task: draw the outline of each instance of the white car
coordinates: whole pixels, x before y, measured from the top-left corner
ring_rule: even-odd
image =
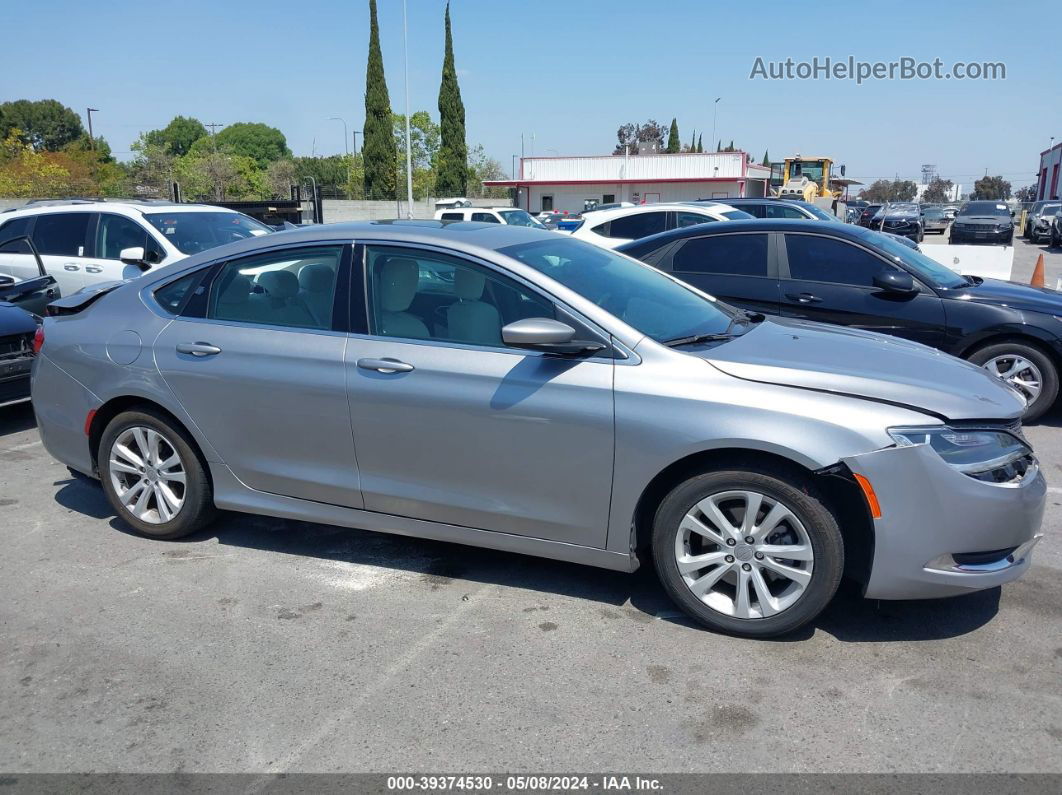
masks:
[[[746,220],[754,218],[751,214],[722,203],[697,204],[675,203],[655,203],[646,205],[591,212],[585,215],[582,223],[572,232],[573,236],[609,249],[615,248],[622,244],[672,229],[715,221]]]
[[[24,235],[30,236],[41,257],[46,272],[54,277],[64,297],[97,283],[133,278],[157,266],[174,262],[201,251],[241,239],[272,233],[271,228],[242,213],[214,206],[142,200],[114,201],[58,200],[37,202],[0,214],[0,242]],[[0,253],[0,271],[23,279],[38,276],[38,266],[32,255],[20,253]]]
[[[506,224],[510,225],[531,227],[541,229],[545,228],[540,222],[523,209],[511,207],[485,208],[480,207],[471,208],[454,208],[437,210],[434,216],[436,220],[467,221]]]

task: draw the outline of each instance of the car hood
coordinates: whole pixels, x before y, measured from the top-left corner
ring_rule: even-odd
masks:
[[[881,334],[849,328],[785,318],[765,320],[738,338],[694,353],[722,372],[741,379],[846,395],[906,407],[947,420],[980,419],[1009,419],[1019,417],[1026,406],[1023,398],[982,369],[924,345]]]
[[[1015,282],[992,279],[981,279],[977,284],[957,290],[965,300],[996,304],[1003,304],[1013,309],[1045,313],[1062,316],[1062,292],[1053,289],[1036,287]],[[1059,321],[1058,333],[1062,336],[1062,321]]]

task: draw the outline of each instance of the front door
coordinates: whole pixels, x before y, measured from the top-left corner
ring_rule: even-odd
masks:
[[[939,348],[944,341],[945,315],[941,299],[927,287],[916,283],[920,291],[911,295],[891,293],[874,287],[873,277],[887,268],[900,269],[867,250],[848,242],[820,235],[786,233],[784,239],[789,278],[781,280],[782,315],[842,325],[894,335]]]
[[[365,249],[368,335],[352,335],[346,354],[347,382],[365,506],[369,510],[431,521],[598,547],[604,547],[611,491],[614,441],[612,384],[613,362],[609,358],[568,359],[506,347],[501,340],[501,326],[522,318],[556,316],[557,309],[546,296],[484,265],[432,250],[369,245]]]
[[[144,249],[146,262],[156,264],[161,261],[163,254],[161,247],[148,232],[146,228],[130,218],[112,213],[100,213],[95,231],[94,242],[89,256],[83,264],[84,280],[86,284],[135,278],[144,272],[138,265],[123,263],[120,258],[121,250],[137,247]]]
[[[343,370],[346,343],[344,303],[335,311],[336,286],[342,269],[349,267],[349,246],[318,246],[292,248],[231,261],[223,265],[202,296],[190,303],[183,316],[170,323],[154,341],[155,357],[160,371],[173,392],[228,467],[246,486],[269,493],[357,508],[362,507]]]

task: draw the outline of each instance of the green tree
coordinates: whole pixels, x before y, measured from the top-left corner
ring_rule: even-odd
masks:
[[[72,110],[53,99],[33,101],[23,99],[0,104],[0,139],[7,139],[13,129],[19,130],[21,140],[37,151],[58,151],[82,137],[85,133],[80,117]]]
[[[270,163],[266,170],[265,179],[266,185],[272,198],[288,199],[291,194],[291,186],[296,183],[297,177],[295,165],[291,159],[282,159]]]
[[[290,158],[292,154],[287,145],[285,136],[280,130],[261,123],[252,123],[242,122],[229,125],[212,137],[200,138],[189,147],[189,151],[210,144],[213,149],[233,155],[252,158],[260,169],[264,169],[273,161]]]
[[[385,77],[378,29],[376,0],[369,0],[370,32],[366,80],[364,134],[362,152],[364,160],[364,188],[366,197],[372,199],[395,199],[397,186],[396,160],[397,154],[394,140],[392,114]]]
[[[665,129],[654,120],[650,119],[643,124],[629,123],[620,126],[617,131],[618,143],[612,154],[616,155],[622,155],[626,152],[632,155],[638,154],[638,143],[655,142],[659,150],[663,150]]]
[[[718,142],[717,147],[717,152],[723,152],[721,138]]]
[[[465,111],[460,92],[454,60],[449,1],[447,2],[444,19],[445,35],[444,60],[438,102],[440,117],[440,134],[441,142],[436,170],[435,191],[437,196],[464,196],[467,189],[468,157],[465,128]]]
[[[936,177],[930,182],[920,200],[925,203],[942,203],[948,201],[950,192],[953,186],[952,181]]]
[[[1015,191],[1014,195],[1017,200],[1026,203],[1036,201],[1037,189],[1037,185],[1029,185]]]
[[[993,199],[1004,200],[1011,198],[1011,183],[1003,179],[1002,176],[985,177],[976,181],[974,185],[974,190],[971,196],[972,199],[989,200]]]
[[[696,152],[696,130],[694,129],[691,135],[691,140],[686,151],[691,152]]]
[[[193,151],[176,161],[175,175],[186,197],[216,201],[264,198],[269,192],[265,172],[259,168],[253,157],[221,151],[210,151],[199,153]]]
[[[703,146],[703,133],[698,137],[697,148],[697,153],[704,153]]]
[[[670,128],[666,150],[667,153],[678,153],[680,150],[680,146],[679,129],[677,123],[677,119],[673,117]]]
[[[148,131],[144,136],[146,143],[166,147],[174,155],[180,157],[188,153],[194,142],[208,135],[206,127],[199,120],[192,117],[176,116],[167,126],[161,129]]]
[[[170,184],[174,177],[175,158],[166,145],[158,143],[150,143],[144,134],[131,146],[136,155],[129,167],[135,193],[161,198],[168,198],[170,194]]]
[[[913,200],[917,192],[917,185],[911,180],[889,180],[881,179],[872,183],[859,195],[870,203],[881,203]]]
[[[509,189],[504,187],[486,187],[482,183],[488,180],[503,180],[508,176],[500,162],[487,156],[482,145],[477,144],[469,151],[469,173],[468,178],[470,195],[474,195],[484,198],[507,198],[509,194]]]
[[[771,163],[767,149],[765,151],[761,165],[770,167]]]

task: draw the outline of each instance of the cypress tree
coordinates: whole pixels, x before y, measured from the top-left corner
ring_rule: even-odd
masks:
[[[769,151],[765,150],[762,163],[763,166],[770,166],[770,161],[769,157],[768,152]]]
[[[397,178],[396,168],[397,150],[394,138],[392,114],[385,77],[379,38],[376,0],[369,0],[370,18],[370,33],[365,96],[365,117],[362,149],[365,193],[367,198],[389,200],[396,198]]]
[[[722,147],[721,138],[718,142],[717,147],[717,152],[721,152],[723,151]]]
[[[438,167],[435,187],[437,196],[465,196],[468,176],[467,155],[467,146],[465,138],[465,111],[460,92],[454,61],[449,5],[448,1],[445,12],[445,53],[438,102],[440,117],[440,148],[438,154]]]
[[[688,152],[696,152],[696,133],[695,128],[691,136],[691,141],[689,145]]]
[[[666,150],[667,153],[678,153],[681,147],[677,122],[677,121],[674,117],[671,123]]]
[[[704,153],[703,146],[703,133],[698,137],[697,148],[697,153]]]
[[[726,150],[726,151],[731,152],[735,151],[733,139],[731,141]]]

